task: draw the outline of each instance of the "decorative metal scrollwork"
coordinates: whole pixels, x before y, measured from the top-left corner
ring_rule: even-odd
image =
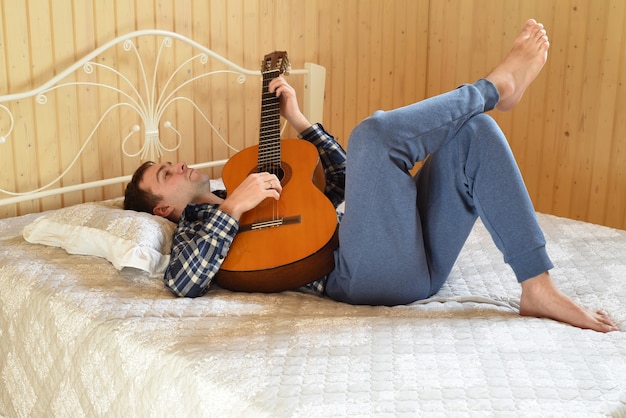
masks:
[[[49,93],[69,86],[91,86],[112,91],[118,94],[121,100],[105,109],[71,163],[59,176],[40,188],[26,192],[11,192],[0,188],[0,192],[10,195],[24,195],[41,191],[56,183],[68,173],[76,163],[108,115],[116,108],[131,108],[142,121],[144,134],[138,150],[128,151],[128,141],[142,130],[138,124],[133,125],[122,142],[122,152],[129,157],[139,156],[143,160],[158,160],[166,152],[176,151],[182,143],[182,137],[170,121],[163,122],[162,126],[175,134],[176,138],[174,147],[167,147],[161,142],[159,126],[165,112],[174,102],[183,101],[188,103],[194,108],[226,146],[236,151],[225,139],[205,114],[192,99],[182,94],[181,90],[197,80],[217,74],[236,74],[238,84],[246,83],[246,75],[243,71],[227,69],[204,72],[189,78],[175,86],[173,84],[176,76],[195,62],[205,65],[209,62],[209,53],[201,52],[189,58],[176,67],[163,85],[157,85],[158,73],[164,49],[172,47],[172,36],[164,36],[160,44],[150,79],[142,57],[133,39],[124,39],[122,49],[135,55],[140,79],[138,83],[142,86],[141,90],[120,71],[108,65],[93,61],[96,56],[80,65],[85,74],[93,74],[98,71],[109,72],[116,76],[116,80],[121,87],[114,85],[97,82],[81,81],[54,84],[37,93],[35,99],[39,105],[47,105]],[[0,103],[0,110],[8,115],[10,123],[7,132],[0,137],[0,144],[5,143],[14,129],[14,118],[10,109]],[[69,69],[61,75],[60,80],[71,73],[79,67]]]

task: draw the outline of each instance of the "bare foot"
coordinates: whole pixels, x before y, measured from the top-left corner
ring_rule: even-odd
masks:
[[[519,103],[525,90],[537,76],[547,60],[547,54],[549,46],[548,38],[542,24],[530,19],[526,23],[516,38],[512,48],[509,53],[500,64],[489,73],[486,78],[494,83],[500,94],[500,100],[496,106],[497,110],[506,111],[511,110]]]
[[[547,272],[522,282],[522,292],[520,304],[520,315],[554,319],[583,329],[590,329],[601,332],[608,332],[620,330],[604,312],[594,312],[580,306],[556,288]]]

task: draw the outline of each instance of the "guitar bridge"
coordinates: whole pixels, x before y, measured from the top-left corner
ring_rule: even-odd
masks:
[[[281,218],[262,221],[256,222],[249,224],[240,225],[239,229],[239,233],[270,228],[283,226],[293,224],[302,223],[301,215],[296,215],[298,216],[293,216]]]

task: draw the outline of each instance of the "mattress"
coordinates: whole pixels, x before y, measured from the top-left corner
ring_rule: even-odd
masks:
[[[118,271],[104,259],[66,254],[62,249],[26,243],[21,235],[22,228],[37,215],[0,221],[0,415],[11,417],[40,416],[72,417],[121,416],[278,416],[283,417],[382,416],[626,416],[626,333],[603,334],[571,327],[551,320],[518,317],[520,288],[480,222],[476,225],[445,287],[427,301],[396,307],[349,306],[301,291],[266,294],[234,293],[217,288],[198,299],[174,299],[159,279],[129,267]],[[607,311],[623,332],[626,328],[626,231],[539,214],[556,266],[552,277],[562,290],[583,305]]]

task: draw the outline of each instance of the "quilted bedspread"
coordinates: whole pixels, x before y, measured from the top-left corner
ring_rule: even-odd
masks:
[[[105,260],[84,256],[68,256],[62,249],[29,244],[21,236],[21,228],[34,218],[28,216],[0,222],[0,415],[11,417],[43,416],[72,417],[280,416],[285,417],[366,416],[626,416],[626,332],[603,334],[579,329],[550,320],[520,317],[516,312],[521,289],[480,223],[476,226],[446,286],[432,299],[406,306],[392,307],[349,306],[302,292],[271,294],[244,294],[215,289],[199,299],[175,299],[158,279],[134,269],[117,270]],[[626,232],[546,215],[539,215],[549,243],[548,249],[555,262],[553,278],[564,292],[588,307],[604,309],[626,331]]]

